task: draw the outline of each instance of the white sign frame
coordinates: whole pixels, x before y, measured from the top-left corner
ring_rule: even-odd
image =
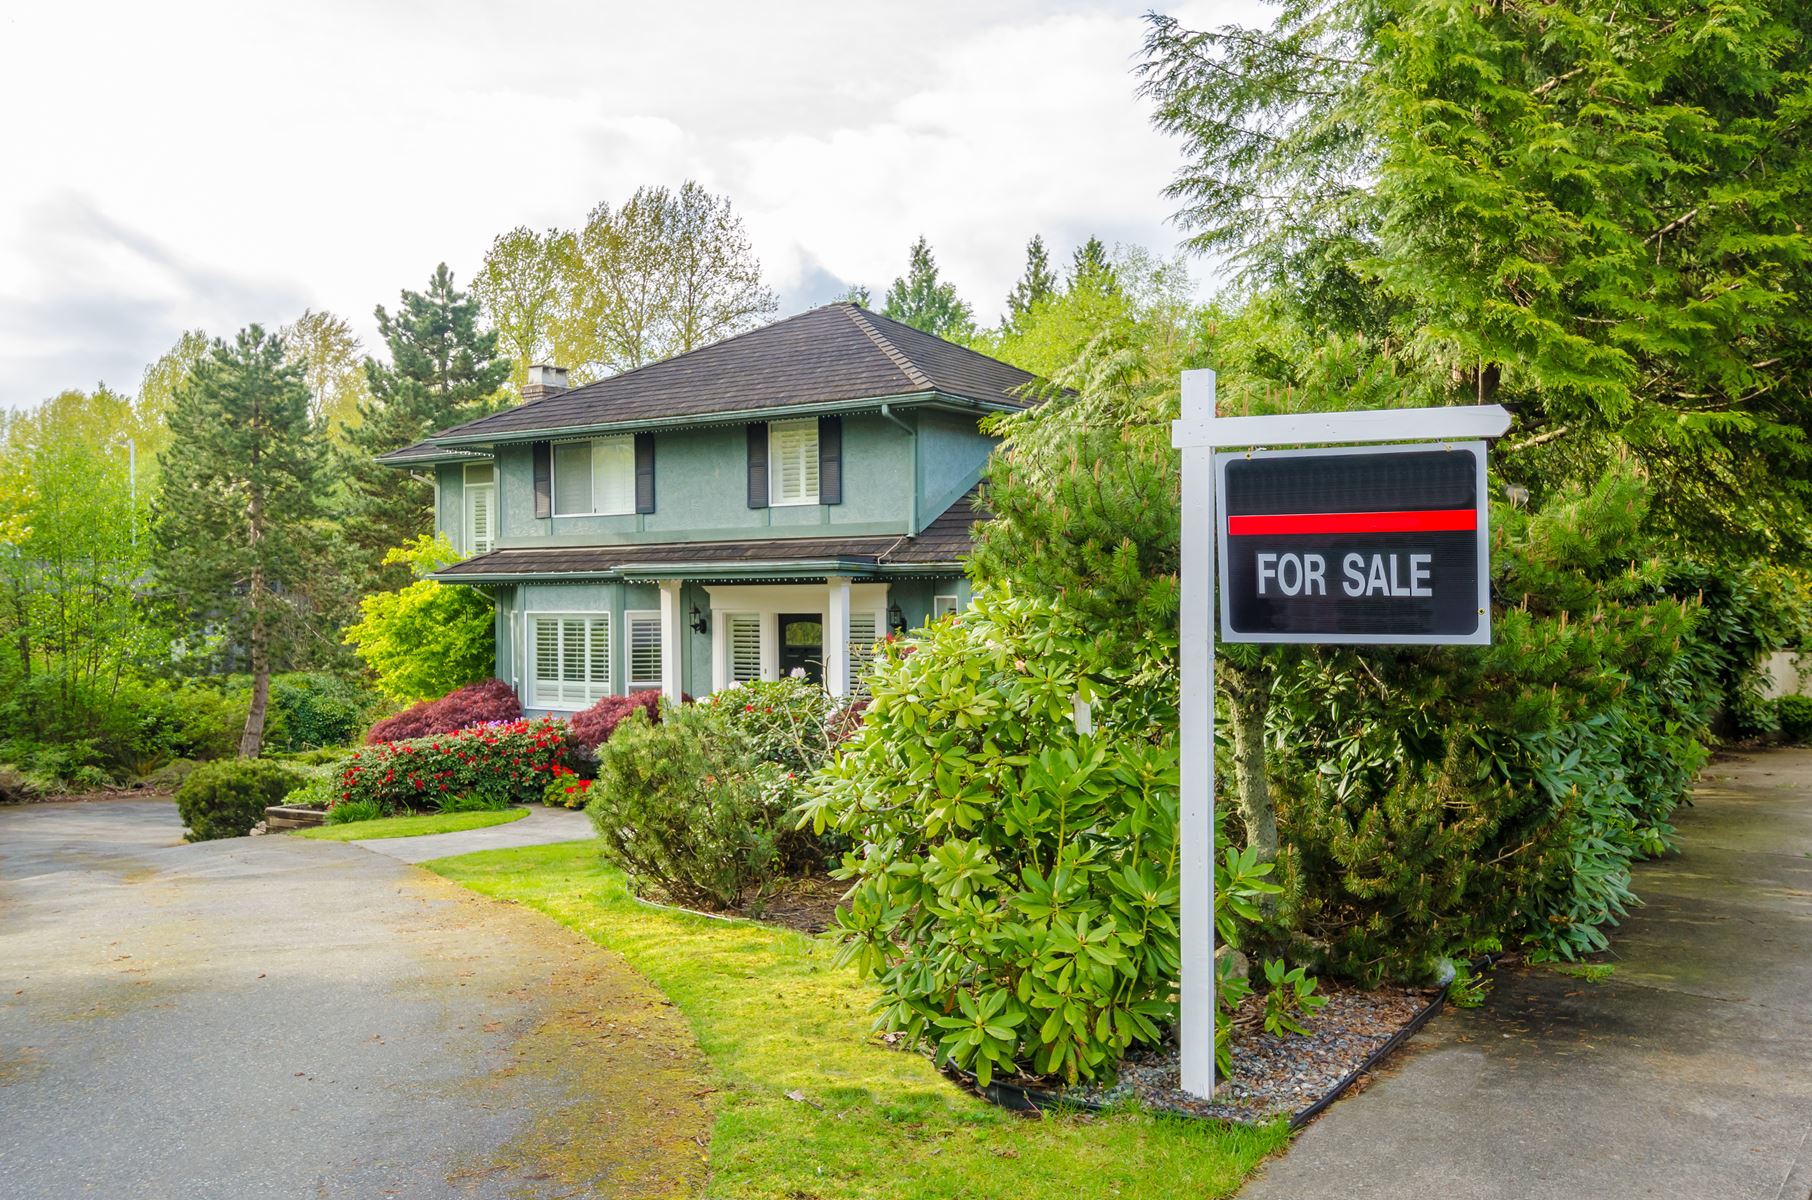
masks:
[[[1215,973],[1213,940],[1214,754],[1214,614],[1216,594],[1215,450],[1242,447],[1465,441],[1499,436],[1509,428],[1510,414],[1498,405],[1219,418],[1215,412],[1216,373],[1207,369],[1182,372],[1180,417],[1172,426],[1172,445],[1181,452],[1180,679],[1180,801],[1179,812],[1180,932],[1179,1030],[1182,1090],[1197,1097],[1211,1097],[1215,1084]],[[1192,730],[1205,730],[1206,737],[1187,736]]]
[[[1476,459],[1476,604],[1479,624],[1471,635],[1418,634],[1258,633],[1234,631],[1230,604],[1223,593],[1219,601],[1221,641],[1240,644],[1484,645],[1491,643],[1489,595],[1489,509],[1485,440],[1375,446],[1359,451],[1347,446],[1284,450],[1250,450],[1215,454],[1216,502],[1225,501],[1227,464],[1245,460],[1349,455],[1358,452],[1369,454],[1409,453],[1442,450],[1472,453]],[[1216,527],[1218,569],[1223,580],[1230,577],[1227,519],[1223,504]]]

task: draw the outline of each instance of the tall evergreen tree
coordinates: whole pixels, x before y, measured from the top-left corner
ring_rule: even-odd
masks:
[[[1104,245],[1098,237],[1091,236],[1085,243],[1078,247],[1073,256],[1069,281],[1070,289],[1090,289],[1108,292],[1117,290],[1118,282],[1114,268]]]
[[[921,236],[911,248],[908,272],[905,276],[896,278],[886,295],[882,310],[883,315],[933,335],[965,342],[974,332],[973,309],[957,295],[954,284],[940,280],[937,266],[927,239]]]
[[[457,288],[445,263],[437,267],[424,294],[403,290],[399,310],[392,316],[381,304],[376,310],[379,329],[389,348],[390,363],[366,360],[371,397],[358,405],[358,423],[346,429],[344,533],[366,587],[407,582],[406,570],[381,566],[386,551],[432,531],[432,484],[375,461],[376,456],[411,444],[437,430],[487,413],[495,407],[500,387],[511,371],[511,361],[498,355],[496,333],[479,330],[479,300]]]
[[[1003,320],[1004,326],[1014,327],[1033,305],[1049,296],[1057,289],[1058,281],[1050,268],[1048,254],[1041,235],[1035,234],[1027,244],[1025,270],[1007,297],[1007,312]]]
[[[284,343],[253,324],[230,344],[217,340],[175,392],[168,414],[171,441],[165,455],[154,529],[157,580],[179,609],[199,625],[215,626],[248,655],[254,692],[240,744],[242,756],[255,757],[261,750],[271,675],[305,622],[308,578],[319,569],[326,445],[318,422],[310,414],[311,397],[299,366],[287,361]]]
[[[1517,433],[1495,453],[1500,474],[1541,496],[1598,476],[1632,454],[1655,487],[1651,523],[1703,550],[1812,561],[1812,309],[1798,302],[1812,287],[1812,148],[1802,133],[1812,97],[1812,49],[1800,0],[1760,0],[1735,7],[1591,0],[1471,7],[1398,0],[1359,6],[1315,0],[1283,6],[1270,27],[1188,32],[1171,18],[1152,16],[1141,73],[1160,128],[1184,138],[1190,157],[1170,188],[1195,247],[1233,254],[1252,283],[1294,296],[1315,328],[1343,334],[1370,315],[1381,320],[1368,339],[1439,401],[1500,401],[1518,414]]]

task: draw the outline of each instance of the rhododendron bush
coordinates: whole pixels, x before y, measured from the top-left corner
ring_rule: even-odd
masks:
[[[524,802],[540,799],[556,768],[563,766],[566,754],[565,727],[558,719],[545,718],[482,725],[435,737],[386,743],[356,752],[340,776],[335,803],[372,800],[387,810],[434,808],[444,795],[468,795],[491,801]]]
[[[375,724],[367,736],[366,742],[373,745],[451,732],[487,722],[514,721],[523,716],[518,699],[509,684],[500,680],[492,679],[455,690],[437,700],[424,702]]]

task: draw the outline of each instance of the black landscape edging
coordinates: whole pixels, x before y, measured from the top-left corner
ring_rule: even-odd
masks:
[[[1038,1113],[1066,1109],[1095,1113],[1106,1111],[1110,1105],[1069,1096],[1062,1090],[992,1081],[984,1087],[970,1074],[951,1064],[942,1067],[945,1074],[990,1102],[1010,1111]],[[1320,1114],[1362,1077],[1376,1068],[1444,1008],[1451,986],[1451,980],[1414,1017],[1322,1096],[1305,1108],[1291,1115],[1288,1125],[1293,1132]],[[1209,1117],[1179,1109],[1157,1109],[1167,1113],[1199,1120],[1230,1120],[1222,1117]],[[1234,1120],[1240,1124],[1256,1123]]]

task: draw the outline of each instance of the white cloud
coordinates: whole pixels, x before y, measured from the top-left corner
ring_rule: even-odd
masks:
[[[113,2],[9,7],[0,26],[0,163],[0,404],[17,405],[100,378],[124,388],[188,326],[224,335],[251,321],[279,325],[310,305],[346,314],[375,342],[371,308],[422,282],[443,258],[467,279],[494,235],[514,225],[574,225],[598,200],[622,201],[637,185],[696,179],[733,197],[777,290],[798,304],[824,299],[845,279],[884,289],[920,232],[984,320],[995,316],[1034,231],[1061,253],[1089,234],[1168,250],[1176,241],[1160,191],[1176,164],[1176,149],[1150,130],[1130,72],[1142,32],[1138,4],[931,1],[910,6],[712,4],[634,7],[573,3],[325,3],[277,8],[200,0],[161,6]],[[1251,15],[1254,0],[1190,11],[1200,24]]]

